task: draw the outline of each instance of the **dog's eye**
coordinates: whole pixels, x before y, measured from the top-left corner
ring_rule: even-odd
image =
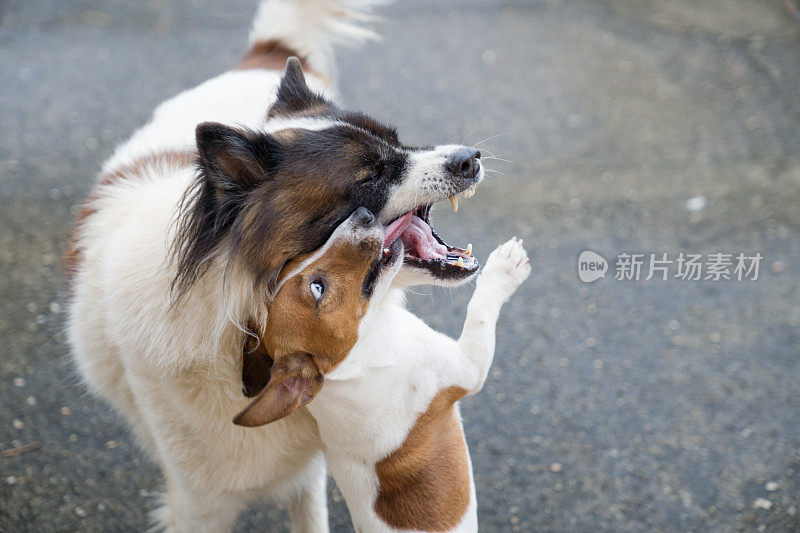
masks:
[[[316,280],[310,283],[310,289],[312,296],[315,300],[320,300],[324,294],[325,290],[325,284],[320,280]]]

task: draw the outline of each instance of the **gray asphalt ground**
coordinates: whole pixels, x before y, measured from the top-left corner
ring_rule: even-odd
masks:
[[[505,309],[498,328],[497,358],[483,393],[462,402],[484,531],[800,531],[800,335],[800,240],[800,23],[792,0],[496,2],[412,1],[382,8],[384,41],[339,54],[344,102],[397,124],[404,140],[414,144],[487,140],[478,147],[506,160],[485,160],[497,172],[457,214],[439,209],[437,229],[452,243],[471,243],[482,260],[500,240],[519,234],[534,258],[535,271]],[[0,451],[0,531],[141,531],[161,479],[111,411],[84,391],[71,366],[62,334],[64,286],[59,260],[74,208],[85,196],[103,159],[139,125],[160,101],[232,66],[242,53],[255,2],[20,0],[0,4]],[[612,261],[620,252],[667,253],[760,252],[764,257],[757,281],[617,281],[613,263],[605,278],[588,285],[577,279],[577,256],[588,248]],[[419,288],[410,303],[432,325],[455,336],[459,330],[470,288],[448,291]],[[286,529],[287,513],[280,507],[266,502],[249,510],[236,525],[239,531]],[[331,523],[336,532],[351,527],[340,495],[331,487]],[[706,208],[690,214],[685,201],[698,195],[707,198]]]

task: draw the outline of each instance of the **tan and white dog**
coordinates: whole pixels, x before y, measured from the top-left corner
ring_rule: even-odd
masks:
[[[271,305],[267,327],[261,335],[263,346],[274,362],[267,386],[234,421],[249,428],[276,421],[305,405],[316,420],[330,470],[343,493],[357,531],[477,531],[475,488],[456,401],[481,389],[493,360],[495,327],[501,306],[530,273],[530,265],[520,240],[513,239],[498,247],[490,256],[478,280],[458,342],[433,330],[404,308],[399,290],[387,289],[399,268],[397,244],[383,252],[384,230],[363,207],[353,215],[358,232],[349,223],[334,234],[362,239],[362,247],[340,238],[280,276],[282,286]],[[342,350],[357,333],[358,340],[349,354]],[[341,264],[349,264],[353,272],[342,278]]]
[[[364,20],[372,0],[268,0],[261,2],[250,34],[250,50],[234,69],[167,100],[155,110],[150,120],[112,154],[78,215],[65,259],[69,278],[68,337],[78,370],[91,390],[109,402],[130,425],[137,440],[162,469],[168,486],[163,505],[156,513],[157,524],[175,531],[219,531],[229,529],[242,508],[262,495],[287,499],[294,531],[327,531],[326,472],[317,422],[305,408],[262,428],[246,429],[230,423],[264,384],[269,370],[250,340],[251,330],[265,331],[269,306],[286,266],[322,247],[360,205],[368,209],[383,226],[386,248],[403,245],[403,256],[394,283],[397,288],[415,283],[458,285],[476,275],[478,263],[468,250],[449,246],[433,231],[429,217],[432,204],[471,195],[485,174],[477,149],[461,146],[414,147],[400,143],[396,131],[365,115],[343,109],[333,101],[333,44],[361,40],[374,34],[353,22]]]

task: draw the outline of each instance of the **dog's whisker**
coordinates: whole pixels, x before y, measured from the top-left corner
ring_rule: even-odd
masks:
[[[489,156],[491,157],[483,158],[481,159],[490,160],[496,160],[505,162],[511,164],[513,164],[513,161],[505,159],[499,157]]]
[[[432,293],[430,291],[426,292],[415,292],[414,290],[410,289],[406,289],[407,291],[408,292],[417,296],[428,296]]]
[[[468,141],[466,140],[470,137],[469,136],[476,132],[478,128],[478,124],[473,124],[473,125],[467,132],[464,136],[462,140],[459,144],[462,145]]]
[[[489,137],[478,142],[472,145],[473,148],[476,148],[481,144],[490,140],[492,140],[501,136],[505,135],[505,133],[499,133],[499,134]]]

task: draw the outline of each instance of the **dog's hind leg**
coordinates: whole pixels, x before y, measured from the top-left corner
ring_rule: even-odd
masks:
[[[324,533],[329,532],[326,483],[327,483],[327,470],[324,458],[321,453],[310,461],[308,466],[299,478],[299,490],[290,495],[288,502],[291,525],[291,533]]]

